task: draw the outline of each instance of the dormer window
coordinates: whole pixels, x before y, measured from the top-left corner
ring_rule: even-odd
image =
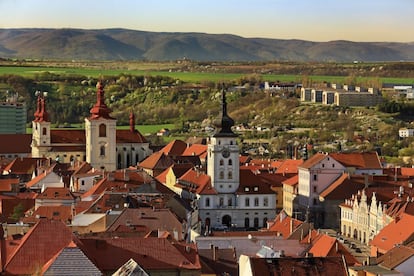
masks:
[[[249,190],[249,187],[245,187],[244,190],[245,192],[249,192],[250,188]]]

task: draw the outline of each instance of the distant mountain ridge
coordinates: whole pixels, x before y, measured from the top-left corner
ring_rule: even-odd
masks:
[[[226,34],[186,33],[150,32],[124,29],[101,29],[97,30],[75,29],[23,29],[0,29],[0,57],[7,58],[22,58],[45,59],[78,60],[141,60],[160,61],[181,59],[185,58],[200,61],[334,61],[338,62],[361,61],[414,61],[414,43],[380,42],[355,42],[342,40],[325,42],[316,42],[301,40],[291,40],[256,38],[244,38],[239,36]]]

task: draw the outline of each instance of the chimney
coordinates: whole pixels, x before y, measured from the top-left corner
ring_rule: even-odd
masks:
[[[218,246],[212,246],[212,249],[213,261],[217,261],[218,259]]]
[[[290,218],[290,234],[294,233],[293,232],[293,220],[294,219]]]

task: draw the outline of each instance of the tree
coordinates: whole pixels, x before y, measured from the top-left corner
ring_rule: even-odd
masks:
[[[22,216],[23,218],[24,211],[24,207],[22,203],[20,203],[14,207],[13,212],[10,216],[10,218],[16,221],[19,221]]]

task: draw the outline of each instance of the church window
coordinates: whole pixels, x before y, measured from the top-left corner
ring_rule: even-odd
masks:
[[[223,158],[222,160],[221,158],[219,162],[220,166],[223,166],[224,164]]]
[[[47,135],[47,128],[45,127],[43,127],[42,131],[42,135]]]
[[[233,141],[230,141],[230,145],[233,145]]]
[[[210,207],[210,198],[206,198],[206,207]]]
[[[106,137],[106,125],[104,124],[100,124],[99,127],[99,137]]]
[[[233,178],[232,175],[232,171],[229,171],[228,174],[228,179],[232,179]]]
[[[228,161],[228,165],[231,166],[232,166],[232,159],[229,159]]]
[[[105,146],[103,145],[101,146],[100,147],[100,156],[105,156]]]
[[[250,206],[250,198],[246,198],[245,201],[245,206],[248,206],[246,207]]]
[[[219,177],[220,179],[224,179],[224,172],[222,171],[220,171]]]
[[[255,217],[254,220],[254,227],[257,228],[259,227],[259,218]]]
[[[224,206],[224,200],[221,196],[219,199],[219,206],[222,207]]]

